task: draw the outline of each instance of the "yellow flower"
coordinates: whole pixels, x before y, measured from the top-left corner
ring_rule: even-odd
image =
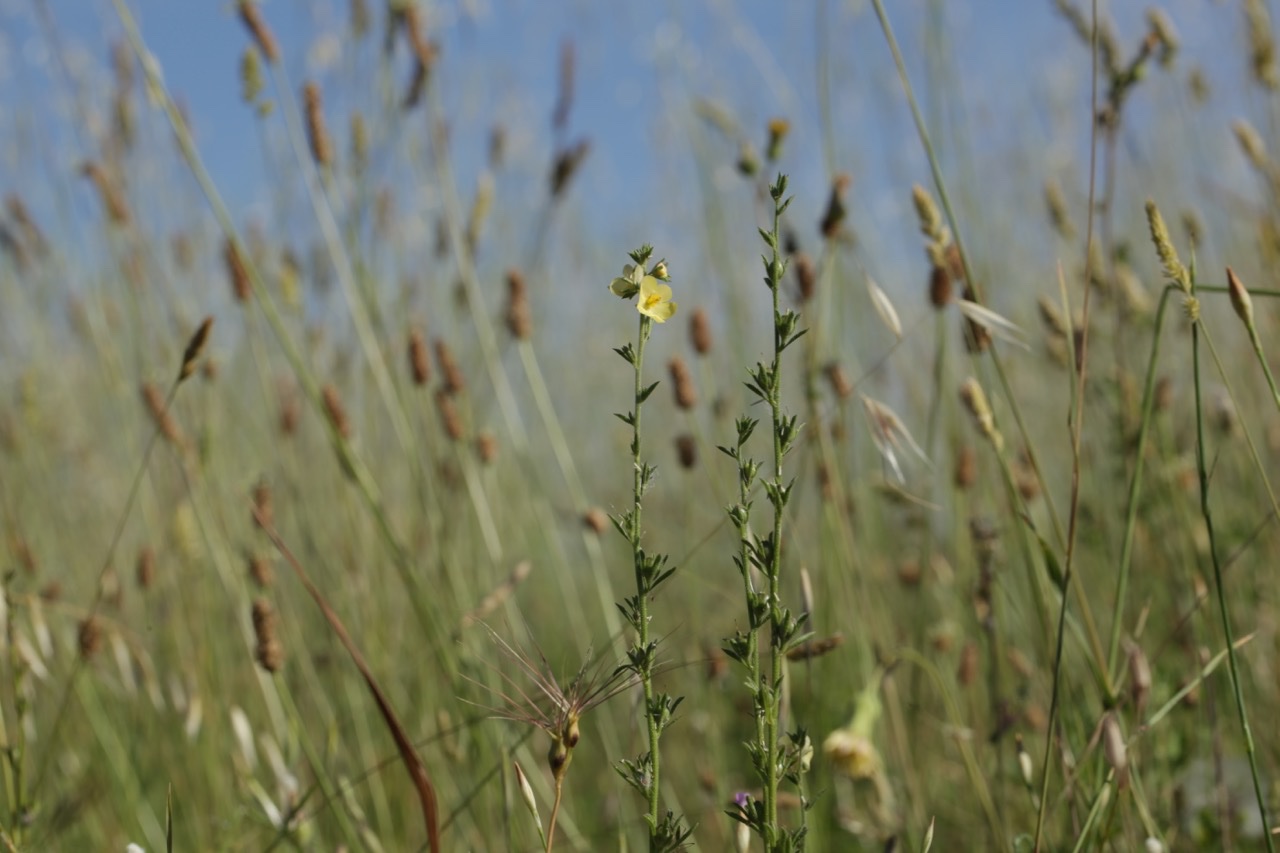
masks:
[[[824,742],[823,749],[825,754],[839,772],[852,779],[872,779],[880,773],[882,764],[878,751],[868,738],[851,730],[851,727],[833,731]]]
[[[634,265],[625,265],[622,277],[613,279],[610,285],[611,292],[622,299],[630,299],[640,292],[641,283],[645,277],[643,267],[639,264]]]
[[[674,315],[677,309],[677,304],[671,300],[672,292],[670,286],[661,283],[652,276],[646,276],[640,281],[639,292],[638,311],[661,324]]]

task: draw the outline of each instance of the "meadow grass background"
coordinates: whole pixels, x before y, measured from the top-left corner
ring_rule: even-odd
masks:
[[[564,685],[584,663],[613,668],[632,639],[614,604],[634,592],[628,547],[606,517],[631,507],[630,434],[612,415],[631,407],[631,370],[610,351],[635,338],[636,312],[606,288],[644,241],[669,263],[678,313],[649,340],[644,455],[659,471],[645,504],[644,543],[679,567],[651,604],[663,690],[685,698],[663,740],[662,806],[685,816],[700,849],[735,849],[734,794],[760,790],[743,744],[753,736],[750,695],[720,647],[746,620],[733,524],[735,417],[768,418],[743,385],[750,367],[771,357],[772,320],[759,262],[775,173],[792,174],[782,242],[791,262],[780,293],[809,333],[784,355],[783,398],[805,427],[786,465],[796,487],[784,518],[782,593],[825,653],[786,666],[785,726],[805,726],[814,747],[803,816],[788,785],[781,821],[808,827],[808,849],[1033,849],[1039,827],[1042,849],[1259,849],[1266,843],[1239,715],[1248,712],[1262,798],[1271,808],[1278,756],[1276,464],[1280,405],[1226,289],[1228,263],[1250,289],[1259,347],[1275,351],[1280,172],[1265,150],[1280,128],[1268,3],[1172,3],[1154,20],[1131,8],[1102,9],[1096,102],[1091,102],[1090,7],[1043,3],[1024,15],[1056,34],[1054,49],[1028,57],[985,4],[893,3],[906,77],[897,71],[886,32],[866,4],[797,4],[776,28],[761,9],[710,3],[686,14],[686,42],[642,16],[555,6],[538,32],[583,13],[588,35],[523,45],[546,69],[533,99],[467,37],[537,9],[422,4],[417,25],[402,4],[263,4],[281,61],[228,4],[220,13],[239,38],[214,76],[245,99],[238,125],[220,117],[208,135],[251,134],[260,163],[239,165],[203,145],[202,117],[163,87],[158,45],[120,3],[85,12],[56,3],[5,12],[45,64],[11,78],[0,238],[0,511],[4,589],[0,830],[11,849],[163,849],[171,826],[174,849],[424,849],[423,819],[388,726],[334,630],[252,514],[256,505],[340,618],[419,754],[436,791],[442,850],[540,849],[512,767],[520,762],[546,822],[553,795],[545,732],[493,716],[524,676],[494,636],[545,660]],[[584,714],[554,841],[559,850],[643,849],[643,805],[611,767],[647,748],[634,688]],[[1025,348],[1003,341],[973,353],[958,304],[968,276],[976,299],[1020,326]],[[1149,235],[1149,197],[1199,288],[1198,339]],[[639,95],[621,86],[629,131],[610,124],[597,74],[632,51],[655,72]],[[205,316],[215,323],[190,377],[174,386],[187,342]],[[914,186],[940,205],[946,230],[922,236]],[[985,429],[960,393],[970,376],[984,388],[994,419]],[[883,443],[909,432],[927,459],[897,445],[898,480]],[[1224,611],[1237,641],[1239,700],[1229,676]],[[898,325],[873,303],[869,275],[894,307]],[[769,474],[767,428],[749,446]],[[769,524],[764,494],[756,494],[755,528]],[[1087,328],[1087,373],[1072,370]],[[854,755],[828,736],[857,734]],[[905,83],[924,107],[915,126]]]

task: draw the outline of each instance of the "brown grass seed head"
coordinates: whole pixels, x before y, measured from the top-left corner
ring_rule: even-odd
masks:
[[[272,64],[276,64],[280,57],[279,46],[272,32],[262,16],[258,3],[253,0],[239,0],[237,6],[240,19],[257,45],[263,56]]]
[[[410,333],[408,348],[408,357],[411,376],[415,385],[422,386],[429,382],[431,374],[430,362],[426,342],[420,329],[414,328]]]
[[[318,85],[312,80],[304,85],[304,104],[307,134],[311,153],[316,164],[322,168],[331,166],[333,162],[333,147],[324,118],[321,92]]]

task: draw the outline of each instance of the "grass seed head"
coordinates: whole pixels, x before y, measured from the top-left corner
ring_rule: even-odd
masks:
[[[274,674],[282,668],[284,660],[284,649],[278,637],[277,624],[277,617],[273,607],[268,599],[259,597],[253,601],[251,613],[256,642],[254,654],[255,659],[264,670]]]
[[[708,314],[704,308],[698,307],[691,313],[690,322],[690,340],[692,348],[700,356],[705,356],[709,354],[712,348],[713,341]]]
[[[280,56],[278,43],[262,15],[259,5],[255,0],[239,0],[237,7],[240,19],[264,57],[272,64],[278,63]]]
[[[338,434],[345,439],[350,439],[353,434],[353,428],[338,390],[333,384],[326,384],[322,389],[322,400],[328,419]]]
[[[334,157],[333,146],[324,117],[321,91],[317,83],[309,80],[304,87],[303,93],[307,135],[312,157],[317,166],[324,168],[332,166]]]
[[[408,348],[408,357],[411,376],[415,385],[422,386],[429,382],[431,375],[431,367],[426,343],[421,330],[415,328],[410,333]]]

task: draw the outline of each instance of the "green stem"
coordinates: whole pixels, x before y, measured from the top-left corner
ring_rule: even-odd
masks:
[[[1192,351],[1196,417],[1196,458],[1199,477],[1201,512],[1204,520],[1214,575],[1221,621],[1227,646],[1229,670],[1235,704],[1243,736],[1265,841],[1269,853],[1275,853],[1274,841],[1267,818],[1266,798],[1260,779],[1256,752],[1243,695],[1234,643],[1234,637],[1226,601],[1226,594],[1209,504],[1208,485],[1208,470],[1206,464],[1199,352],[1201,332],[1201,322],[1194,322],[1192,326]],[[1196,292],[1193,278],[1192,295]]]
[[[642,518],[642,499],[645,486],[643,465],[641,455],[641,414],[644,401],[644,392],[642,370],[645,346],[651,330],[652,319],[642,314],[639,321],[637,346],[634,361],[634,397],[632,453],[633,459],[633,508],[629,533],[633,549],[633,563],[637,593],[638,622],[636,647],[644,652],[641,674],[652,772],[647,787],[651,840],[656,832],[659,816],[660,763],[658,722],[653,713],[652,659],[647,652],[650,640],[649,633],[648,585],[645,579],[644,554],[641,544]]]

